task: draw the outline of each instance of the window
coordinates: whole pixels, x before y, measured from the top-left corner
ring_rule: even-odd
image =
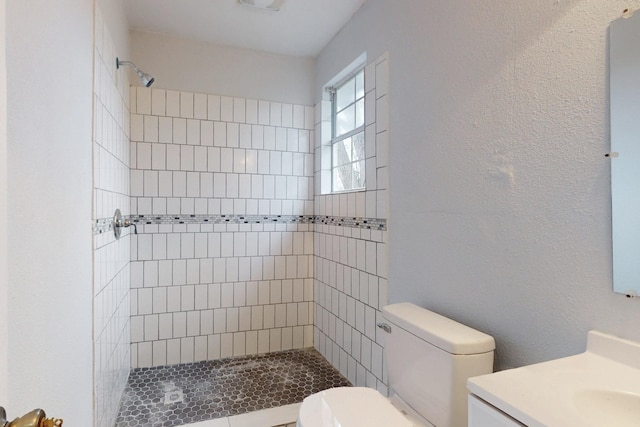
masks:
[[[332,192],[360,190],[365,188],[365,147],[364,124],[365,120],[364,107],[365,103],[364,68],[360,70],[334,88],[330,89],[331,96],[332,120],[331,150],[332,156],[331,168],[332,186]]]

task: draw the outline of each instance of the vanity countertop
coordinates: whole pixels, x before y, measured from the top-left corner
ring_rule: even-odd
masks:
[[[590,331],[586,352],[577,355],[469,379],[467,386],[470,392],[529,427],[593,426],[614,425],[618,427],[640,426],[640,344],[597,332]]]

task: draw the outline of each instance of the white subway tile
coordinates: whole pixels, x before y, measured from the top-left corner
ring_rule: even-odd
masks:
[[[220,335],[210,335],[206,338],[208,338],[208,360],[216,360],[220,358],[221,350]]]
[[[258,333],[258,353],[260,354],[269,352],[270,348],[270,332],[267,330],[259,330]]]
[[[159,130],[158,117],[154,116],[144,116],[144,142],[158,142]]]
[[[226,311],[226,332],[237,332],[239,329],[239,308],[227,308]]]
[[[202,310],[200,318],[200,331],[201,335],[213,335],[213,327],[214,321],[213,314],[213,310]]]
[[[187,194],[186,192],[187,197],[200,197],[200,174],[197,172],[187,172]]]
[[[173,135],[172,139],[174,144],[186,144],[187,140],[187,124],[186,119],[178,118],[174,118],[172,128],[173,126]]]
[[[200,283],[209,283],[213,281],[213,259],[210,258],[206,259],[200,259]]]
[[[305,348],[304,341],[304,327],[300,326],[297,326],[292,328],[292,345],[294,349],[300,349]]]
[[[131,342],[140,342],[144,340],[144,316],[140,315],[141,316],[131,316]]]
[[[168,170],[180,170],[180,146],[178,145],[168,144],[170,145],[166,145],[166,165]]]
[[[289,104],[282,104],[281,112],[282,114],[282,121],[281,123],[282,127],[293,127],[293,105]]]
[[[194,361],[198,362],[199,361],[203,361],[208,359],[208,340],[207,336],[195,336],[194,339]]]
[[[226,276],[228,281],[233,282],[238,281],[239,273],[238,259],[236,258],[228,258],[226,261]]]
[[[227,123],[227,132],[226,147],[239,147],[239,123]]]
[[[186,179],[187,175],[186,172],[173,172],[173,186],[172,195],[175,197],[185,197],[187,193],[186,192],[187,184]]]
[[[207,150],[207,167],[209,172],[221,172],[220,160],[221,156],[220,148],[216,147],[208,147]]]
[[[181,339],[181,348],[180,363],[190,363],[194,362],[194,354],[195,350],[194,345],[195,345],[193,337],[187,337]]]
[[[214,146],[221,147],[225,147],[227,143],[227,126],[225,122],[214,122]]]
[[[233,98],[233,121],[240,123],[244,123],[246,120],[246,100],[243,98]]]
[[[187,119],[187,137],[186,141],[188,145],[200,145],[201,140],[201,136],[200,132],[201,128],[200,122],[199,120]]]
[[[219,333],[224,333],[226,330],[226,320],[227,316],[226,313],[227,309],[214,309],[214,314],[213,323],[214,333],[218,334]]]
[[[247,99],[246,102],[246,122],[252,124],[257,124],[258,122],[258,101],[253,99]]]
[[[304,129],[305,127],[305,110],[304,106],[300,105],[294,105],[293,108],[293,127],[299,129]]]
[[[181,347],[180,343],[180,339],[171,339],[167,341],[167,364],[171,365],[173,364],[177,364],[181,363],[180,353]]]
[[[294,152],[301,151],[299,143],[300,142],[299,137],[299,130],[293,129],[287,129],[286,144],[286,150],[290,152]]]
[[[239,307],[238,312],[239,310],[239,322],[238,326],[240,331],[247,331],[251,329],[251,307]]]
[[[151,367],[153,362],[152,347],[152,342],[142,342],[137,345],[137,367],[143,368],[144,367]]]
[[[138,289],[137,293],[138,305],[138,309],[137,307],[138,314],[143,315],[148,315],[153,313],[153,289],[142,288],[144,289]]]
[[[258,104],[258,123],[262,125],[269,125],[270,123],[270,103],[266,101],[259,101]]]
[[[246,353],[246,334],[243,332],[238,332],[233,334],[233,356],[244,356]]]
[[[193,93],[181,92],[180,95],[180,117],[185,118],[194,118],[194,98]]]
[[[143,174],[144,186],[143,193],[145,197],[158,197],[158,171],[145,170]]]
[[[275,126],[282,126],[282,104],[280,103],[272,102],[270,105],[270,125]]]
[[[173,313],[173,337],[177,338],[186,337],[186,323],[187,313],[183,311],[179,312]]]
[[[222,282],[226,281],[226,261],[225,259],[217,258],[218,259],[214,259],[213,274],[214,283],[215,282]]]
[[[222,172],[233,172],[233,168],[234,164],[233,156],[234,150],[230,148],[221,148],[220,155],[220,162],[221,166],[220,168]]]
[[[207,105],[208,102],[207,95],[203,94],[194,94],[194,104],[193,117],[197,119],[202,119],[206,120],[208,118]]]
[[[180,117],[180,92],[168,90],[166,93],[166,115],[170,117]]]
[[[269,351],[272,352],[281,351],[282,349],[282,337],[281,330],[279,329],[272,329],[268,332],[270,332],[269,343]]]
[[[264,127],[263,132],[264,139],[263,148],[266,150],[275,150],[276,148],[276,128],[274,127]]]
[[[279,151],[286,151],[287,149],[287,131],[289,130],[282,128],[275,128],[276,130],[275,145],[275,149]]]
[[[187,283],[195,285],[201,281],[199,276],[200,270],[199,259],[188,259],[187,262]]]
[[[156,144],[151,144],[151,168],[155,170],[162,170],[166,169],[166,144]]]
[[[186,285],[186,260],[173,260],[173,285],[176,286]]]
[[[145,341],[154,341],[158,339],[158,315],[145,315],[144,318],[144,335]]]
[[[130,188],[131,196],[135,197],[144,195],[144,175],[142,170],[131,170],[130,184]]]
[[[289,350],[293,348],[293,341],[292,328],[284,328],[281,330],[282,334],[282,345],[281,343],[282,350]]]
[[[221,103],[220,101],[220,97],[215,95],[207,95],[207,105],[208,103],[207,114],[208,120],[220,121],[220,108]]]
[[[200,145],[205,146],[214,146],[214,125],[212,121],[201,121],[200,123],[201,127],[200,132]]]
[[[151,89],[151,113],[155,116],[164,116],[166,113],[166,101],[167,91],[160,89]]]
[[[180,310],[181,301],[180,300],[180,287],[178,286],[167,287],[167,312],[176,312]]]
[[[194,147],[185,145],[180,147],[180,169],[184,171],[194,171]]]
[[[221,103],[220,120],[224,122],[233,122],[233,98],[225,96],[221,96],[220,99]]]
[[[167,341],[156,341],[152,343],[153,361],[153,366],[165,366],[167,363]]]
[[[195,336],[200,335],[200,311],[189,311],[187,314],[187,336]]]

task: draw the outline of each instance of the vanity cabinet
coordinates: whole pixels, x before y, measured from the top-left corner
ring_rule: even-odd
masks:
[[[521,427],[526,426],[491,405],[471,394],[468,396],[468,427]]]

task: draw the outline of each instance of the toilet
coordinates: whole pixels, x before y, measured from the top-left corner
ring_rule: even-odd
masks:
[[[493,372],[495,342],[493,337],[410,303],[389,304],[382,309],[385,322],[377,325],[385,330],[385,351],[388,371],[389,393],[391,397],[387,398],[374,389],[363,387],[343,387],[330,389],[308,396],[301,405],[296,427],[467,427],[467,397],[466,382],[468,378]]]

